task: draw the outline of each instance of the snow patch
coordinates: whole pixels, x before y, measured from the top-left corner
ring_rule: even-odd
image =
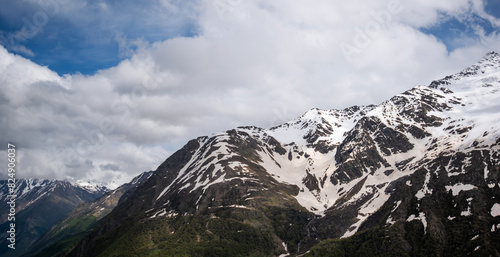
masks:
[[[346,238],[351,236],[355,234],[357,231],[359,227],[364,220],[362,219],[363,220],[359,220],[348,229],[341,238]]]
[[[468,216],[471,216],[472,214],[469,206],[467,209],[467,210],[461,212],[461,216],[466,216],[464,217]]]
[[[164,216],[170,218],[174,217],[178,215],[178,213],[176,213],[172,210],[167,212],[165,208],[158,211],[153,215],[148,218],[152,219],[157,217],[161,217]]]
[[[288,249],[286,243],[284,242],[282,242],[282,245],[285,250],[287,253],[279,255],[279,257],[286,257],[291,255],[288,253]]]
[[[418,200],[420,200],[427,195],[428,195],[432,194],[432,190],[428,188],[428,184],[430,181],[430,172],[427,172],[425,179],[424,184],[421,190],[419,190],[415,196],[416,196]]]
[[[420,220],[422,223],[424,227],[424,234],[426,233],[427,223],[426,217],[424,213],[422,212],[420,212],[418,217],[417,217],[413,214],[408,217],[406,221],[409,222],[413,221],[414,220]]]
[[[392,210],[391,212],[394,212],[399,206],[402,202],[402,200],[398,200],[400,201],[397,201],[395,206]]]
[[[224,207],[238,208],[245,209],[249,209],[247,207],[243,205],[239,205],[233,204],[234,205],[229,205]]]
[[[496,203],[492,206],[490,215],[494,217],[500,216],[500,204]]]
[[[462,191],[468,191],[478,188],[473,185],[467,184],[466,184],[459,183],[452,186],[445,186],[445,187],[447,191],[452,190],[452,192],[453,196],[457,196]]]

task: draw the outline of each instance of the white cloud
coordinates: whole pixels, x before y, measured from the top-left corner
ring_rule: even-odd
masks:
[[[124,182],[140,172],[155,168],[170,154],[192,138],[242,125],[255,125],[267,127],[289,120],[314,107],[326,109],[379,103],[418,84],[425,84],[466,67],[491,50],[500,50],[499,36],[495,33],[482,35],[481,39],[448,54],[443,43],[418,29],[440,22],[440,14],[457,15],[464,11],[485,12],[472,1],[453,1],[439,2],[425,0],[400,3],[401,11],[390,13],[389,1],[353,1],[345,2],[317,1],[313,3],[295,0],[253,1],[219,1],[226,4],[224,11],[215,9],[212,1],[202,2],[195,8],[199,35],[189,38],[179,37],[151,44],[137,42],[132,48],[125,36],[118,36],[124,53],[130,57],[114,67],[89,76],[75,74],[61,77],[47,68],[39,66],[0,47],[0,84],[2,88],[0,108],[2,131],[7,131],[0,141],[17,142],[22,157],[19,161],[18,177],[37,177],[114,180]],[[359,50],[346,59],[341,47],[342,43],[350,44]],[[355,43],[361,32],[369,36],[362,46]],[[165,0],[157,3],[173,12],[179,12]],[[103,6],[102,11],[110,11],[110,5]],[[492,23],[498,22],[492,16]]]

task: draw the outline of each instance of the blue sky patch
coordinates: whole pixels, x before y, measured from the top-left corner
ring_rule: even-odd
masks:
[[[482,18],[476,15],[472,15],[460,21],[457,17],[448,16],[441,14],[442,20],[441,22],[429,28],[422,28],[421,31],[427,34],[431,34],[446,45],[448,51],[450,52],[458,48],[464,47],[471,44],[476,41],[480,40],[481,34],[489,35],[494,32],[498,32],[489,21]]]
[[[47,7],[22,1],[9,1],[3,5],[0,11],[0,44],[4,46],[10,51],[21,55],[41,65],[46,66],[55,71],[60,75],[77,73],[92,74],[99,70],[115,66],[122,60],[127,57],[120,53],[118,38],[130,41],[139,40],[149,43],[166,40],[173,37],[194,35],[196,24],[192,16],[186,15],[186,12],[193,13],[190,5],[180,1],[169,1],[170,5],[165,7],[158,1],[108,1],[46,1]]]
[[[496,0],[486,0],[485,6],[485,10],[488,14],[492,15],[497,18],[500,18],[500,1]]]
[[[196,35],[196,9],[192,1],[184,1],[178,0],[166,1],[145,0],[147,1],[83,0],[68,1],[64,0],[48,0],[40,2],[12,1],[4,1],[0,10],[0,44],[5,46],[9,51],[19,54],[41,65],[47,66],[61,75],[78,73],[87,74],[93,74],[99,70],[115,66],[122,60],[128,56],[123,54],[120,48],[119,39],[124,39],[128,41],[141,40],[147,43],[162,41],[178,36],[189,37]],[[432,27],[419,29],[424,33],[433,35],[446,45],[448,52],[477,42],[483,32],[487,35],[498,31],[490,22],[474,14],[469,17],[452,17],[442,13],[440,21]],[[500,0],[485,0],[485,12],[500,19]]]

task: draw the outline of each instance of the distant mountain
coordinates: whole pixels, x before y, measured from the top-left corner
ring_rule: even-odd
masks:
[[[109,188],[113,188],[114,182],[109,183],[98,181],[92,180],[88,181],[78,180],[77,181],[72,183],[73,185],[84,189],[90,192],[97,192],[102,191],[106,192],[109,191]]]
[[[428,86],[417,86],[378,105],[352,107],[341,110],[311,110],[295,120],[273,128],[242,127],[211,136],[194,139],[172,155],[136,190],[104,218],[67,256],[293,256],[305,254],[311,256],[500,256],[500,70],[500,55],[492,51],[477,63],[458,73],[433,82]]]
[[[65,181],[33,179],[18,179],[15,184],[16,206],[15,224],[17,229],[16,232],[16,251],[4,246],[0,250],[0,256],[19,256],[26,250],[48,230],[53,224],[73,210],[76,206],[83,202],[92,200],[100,196],[109,189],[101,186],[93,187],[88,186],[82,187]],[[0,231],[5,231],[9,230],[10,223],[7,219],[8,210],[7,197],[9,190],[7,181],[0,181],[0,201],[5,204],[0,205],[1,220]],[[0,237],[0,244],[6,246],[8,245],[5,237]]]
[[[30,249],[24,256],[45,256],[50,257],[61,256],[70,250],[72,246],[91,231],[101,219],[112,211],[118,204],[129,196],[137,187],[151,176],[154,171],[149,171],[141,174],[132,179],[129,183],[124,184],[116,189],[108,191],[98,198],[94,200],[88,201],[81,204],[65,217],[53,225],[48,232],[44,234],[42,238],[35,242]],[[85,182],[85,187],[89,190],[89,186]]]

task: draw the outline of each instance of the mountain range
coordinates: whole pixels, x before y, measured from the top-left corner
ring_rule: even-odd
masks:
[[[0,248],[0,256],[19,256],[23,251],[27,249],[44,234],[47,232],[54,223],[64,217],[76,207],[83,202],[90,201],[100,196],[108,190],[105,186],[99,184],[83,183],[72,183],[64,181],[54,180],[30,179],[19,179],[15,181],[14,191],[16,207],[15,218],[15,223],[18,229],[16,232],[16,251],[6,247]],[[2,180],[0,183],[0,201],[5,204],[0,205],[0,231],[8,231],[11,222],[6,218],[9,211],[7,203],[10,199],[8,196],[9,189],[7,180]],[[0,237],[0,244],[8,246],[7,237]]]
[[[491,52],[475,64],[457,73],[435,81],[427,86],[417,86],[377,105],[355,106],[340,110],[313,109],[287,123],[267,129],[252,126],[240,127],[220,133],[193,139],[165,160],[158,168],[130,190],[126,190],[101,216],[95,214],[102,206],[102,198],[79,207],[62,221],[69,224],[91,212],[96,217],[72,243],[50,249],[51,256],[173,256],[464,256],[500,256],[500,110],[500,54]],[[55,226],[50,231],[62,231]]]
[[[84,236],[88,234],[99,221],[113,210],[119,203],[125,199],[143,182],[149,178],[153,172],[149,171],[140,174],[129,182],[124,184],[113,190],[109,190],[99,197],[93,200],[82,203],[75,208],[62,219],[54,223],[48,231],[30,247],[28,251],[22,256],[45,256],[49,257],[62,256],[67,252],[70,251],[72,246],[76,243]]]

